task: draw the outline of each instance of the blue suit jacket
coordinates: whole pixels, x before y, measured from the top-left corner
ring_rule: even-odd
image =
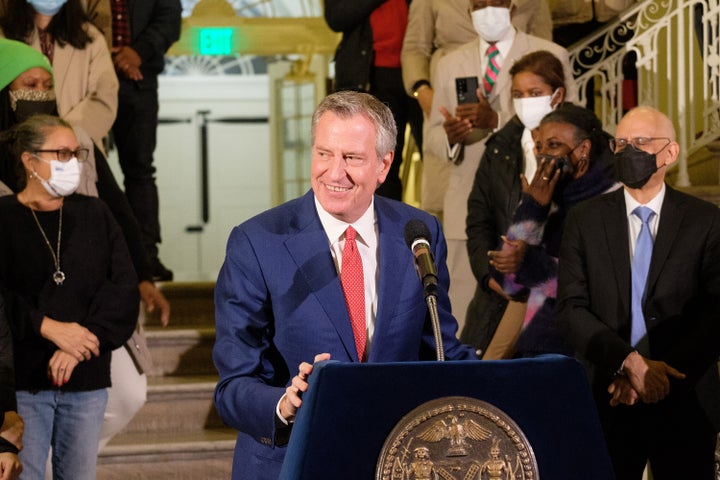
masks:
[[[275,408],[301,361],[312,362],[315,354],[329,352],[333,361],[358,362],[351,326],[338,275],[330,251],[327,237],[316,212],[313,193],[304,196],[263,213],[235,228],[229,239],[225,261],[218,278],[215,293],[217,336],[213,358],[221,376],[215,392],[215,403],[222,420],[239,431],[234,458],[233,479],[275,479],[279,474],[289,429],[276,426]],[[415,270],[412,255],[404,240],[404,225],[409,219],[418,218],[428,224],[439,277],[438,309],[447,359],[475,359],[472,349],[459,343],[455,336],[457,324],[451,314],[447,291],[449,280],[446,264],[446,246],[440,225],[436,218],[405,204],[375,196],[375,207],[379,234],[378,283],[378,300],[374,335],[368,362],[433,360],[435,356],[433,334],[421,285]]]

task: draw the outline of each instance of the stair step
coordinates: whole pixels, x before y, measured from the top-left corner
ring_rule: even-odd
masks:
[[[193,433],[131,433],[118,435],[99,454],[96,480],[141,480],[145,479],[162,480],[191,480],[204,479],[211,480],[230,479],[233,453],[237,433],[231,429],[224,428],[203,430]]]
[[[174,326],[214,326],[214,282],[166,282],[157,284],[170,303],[171,307],[171,314],[170,323]],[[146,315],[146,326],[160,326],[159,316],[156,311]]]
[[[215,409],[213,401],[213,393],[217,380],[217,376],[207,375],[200,375],[188,376],[148,377],[148,383],[147,402],[127,426],[123,433],[164,433],[171,432],[180,433],[198,431],[202,431],[207,428],[222,428],[223,424]]]
[[[196,328],[192,329],[169,327],[165,328],[157,327],[150,327],[145,330],[148,347],[151,352],[153,360],[153,368],[147,376],[178,375],[218,375],[212,361],[212,350],[215,339],[215,330],[211,327]]]

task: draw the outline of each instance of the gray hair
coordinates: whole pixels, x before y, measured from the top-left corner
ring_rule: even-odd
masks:
[[[348,119],[356,115],[362,115],[372,122],[376,131],[376,152],[380,160],[395,149],[397,133],[397,128],[391,110],[386,105],[370,94],[353,91],[340,91],[329,95],[318,105],[312,117],[311,132],[312,144],[315,144],[317,126],[322,115],[327,112],[331,112],[343,119]]]
[[[13,160],[16,164],[16,174],[18,178],[18,188],[24,188],[25,184],[25,174],[23,165],[21,159],[23,152],[33,152],[43,147],[52,129],[59,127],[66,128],[72,130],[71,125],[61,118],[56,116],[41,114],[43,115],[33,115],[21,123],[17,124],[12,128],[0,134],[0,141],[7,144]]]

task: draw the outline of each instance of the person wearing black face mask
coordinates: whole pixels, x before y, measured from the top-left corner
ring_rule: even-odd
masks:
[[[670,138],[664,137],[639,137],[629,140],[622,138],[616,138],[610,140],[611,149],[615,152],[615,160],[616,176],[623,184],[632,189],[642,189],[643,187],[659,169],[667,166],[667,164],[657,165],[657,155],[672,143]],[[655,153],[649,153],[643,149],[647,147],[651,147],[652,143],[655,141],[665,141],[665,145]]]
[[[490,273],[509,298],[518,301],[526,301],[527,307],[523,317],[504,316],[491,340],[486,353],[487,358],[529,357],[549,353],[572,354],[572,349],[562,338],[554,324],[555,293],[557,284],[558,253],[566,212],[576,203],[601,194],[617,186],[612,177],[612,156],[608,144],[609,135],[604,132],[600,122],[592,111],[567,103],[560,106],[542,119],[535,133],[537,168],[531,181],[521,174],[522,190],[521,200],[514,212],[510,226],[502,237],[502,244],[489,252]]]
[[[720,294],[720,210],[717,206],[677,191],[665,183],[667,168],[675,162],[680,152],[671,120],[660,112],[647,106],[631,110],[620,122],[611,145],[615,153],[616,171],[625,188],[582,204],[568,214],[560,252],[557,312],[557,325],[586,365],[617,479],[640,479],[648,460],[655,479],[685,478],[714,480],[714,453],[717,433],[720,429],[720,380],[716,363],[720,354],[720,315],[716,304]]]

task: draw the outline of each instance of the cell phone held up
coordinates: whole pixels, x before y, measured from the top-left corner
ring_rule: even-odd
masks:
[[[457,102],[458,104],[475,103],[480,102],[477,96],[478,82],[478,76],[473,76],[471,77],[459,77],[455,79]]]

